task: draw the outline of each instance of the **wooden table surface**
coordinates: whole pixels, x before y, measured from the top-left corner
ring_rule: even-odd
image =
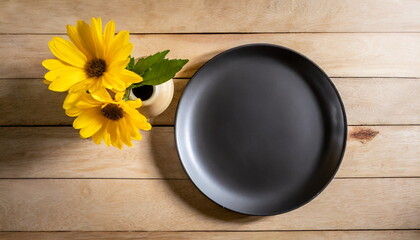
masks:
[[[304,0],[300,1],[208,0],[134,0],[88,0],[37,0],[1,0],[0,5],[0,228],[0,239],[309,239],[420,239],[420,1],[410,0]],[[234,46],[258,42],[279,44],[299,51],[320,65],[332,79],[342,97],[348,116],[349,134],[347,151],[338,174],[328,187],[312,202],[292,212],[271,217],[254,217],[237,214],[221,208],[202,195],[192,184],[181,167],[174,144],[173,127],[176,105],[189,78],[202,64],[218,53]],[[160,50],[171,49],[170,57],[191,59],[175,80],[175,96],[168,110],[153,121],[154,129],[144,134],[144,139],[133,147],[120,150],[103,146],[79,138],[78,132],[71,127],[72,118],[66,117],[61,107],[64,94],[49,92],[41,80],[46,71],[40,61],[52,57],[47,45],[52,36],[65,35],[65,25],[75,23],[77,19],[89,20],[93,16],[116,21],[117,30],[130,30],[135,56],[148,55]]]

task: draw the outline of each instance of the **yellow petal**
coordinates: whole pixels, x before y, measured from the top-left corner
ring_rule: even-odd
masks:
[[[58,59],[47,59],[42,62],[42,64],[46,69],[50,70],[54,70],[58,68],[64,67],[68,67],[71,66],[62,61]]]
[[[133,146],[132,142],[131,141],[131,136],[125,121],[123,118],[121,121],[120,119],[119,131],[120,129],[120,136],[122,143],[123,143],[128,146]]]
[[[53,81],[50,83],[49,88],[50,90],[60,92],[67,91],[76,84],[86,79],[86,75],[81,71],[74,71],[76,72],[69,73],[65,75],[61,75],[58,77]],[[49,80],[51,79],[46,79]]]
[[[74,106],[75,108],[84,109],[94,108],[98,107],[98,113],[100,112],[100,108],[105,104],[103,102],[97,101],[96,100],[92,98],[91,94],[85,94],[80,97],[80,98],[76,103]]]
[[[130,118],[131,121],[136,128],[143,130],[150,130],[152,126],[147,121],[146,117],[138,112],[137,110],[124,109],[124,111],[128,114],[127,118]]]
[[[104,37],[104,43],[107,47],[111,43],[115,34],[115,25],[114,21],[110,21],[106,24],[105,28]]]
[[[136,121],[146,122],[147,120],[145,116],[140,113],[139,112],[137,109],[130,107],[126,107],[129,106],[126,101],[126,103],[127,105],[120,104],[122,105],[124,110],[130,117]]]
[[[98,131],[102,126],[102,122],[97,119],[98,118],[93,118],[89,125],[86,126],[80,130],[80,135],[82,138],[86,138],[90,137]]]
[[[90,54],[93,58],[97,58],[98,57],[97,54],[94,40],[93,40],[91,28],[86,22],[79,20],[77,23],[77,32],[78,30],[80,40],[84,47]]]
[[[87,94],[85,93],[68,93],[63,103],[63,109],[70,109],[74,107],[77,102],[81,99],[82,95]]]
[[[112,55],[113,57],[119,50],[119,49],[129,43],[129,33],[126,31],[120,31],[113,39],[111,43],[108,47],[108,49],[105,58],[108,59],[112,59]],[[123,60],[122,58],[121,60]]]
[[[44,76],[45,80],[49,82],[50,83],[51,83],[55,80],[60,76],[60,72],[55,71],[57,70],[51,70],[53,71],[48,71]]]
[[[103,76],[99,77],[95,78],[97,77],[91,78],[93,79],[88,87],[89,92],[92,93],[99,91],[102,89],[104,89],[103,82]]]
[[[122,149],[123,145],[120,126],[117,121],[116,124],[117,122],[116,127],[117,125],[116,129],[117,135],[116,145],[113,145],[119,148],[120,149]]]
[[[98,118],[102,116],[98,115],[100,114],[100,108],[94,107],[92,109],[86,110],[81,113],[75,120],[73,123],[73,127],[76,129],[80,129],[85,127],[98,121],[99,121]]]
[[[115,61],[120,61],[127,60],[129,55],[131,54],[133,48],[133,44],[132,43],[128,43],[124,45],[115,49],[114,51],[106,56],[107,62],[113,63],[111,62]]]
[[[112,88],[113,80],[112,75],[107,72],[105,72],[103,76],[102,83],[104,87],[108,89],[112,89],[113,87]]]
[[[110,134],[108,130],[109,125],[111,121],[106,121],[106,122],[104,126],[103,138],[106,145],[109,146],[111,145],[111,139]]]
[[[116,78],[113,79],[112,88],[110,89],[115,90],[119,92],[124,91],[125,91],[127,87],[131,85],[132,84],[127,84],[127,83],[121,80],[121,78],[114,77]]]
[[[123,98],[125,94],[125,91],[121,91],[123,92],[116,92],[115,97],[114,96],[116,102],[122,101]]]
[[[146,122],[141,123],[139,126],[138,124],[139,129],[145,130],[146,131],[151,130],[152,127],[150,123]]]
[[[69,89],[69,93],[83,93],[87,91],[90,84],[92,80],[93,79],[89,78],[83,81],[78,83]]]
[[[50,81],[54,81],[57,78],[62,76],[73,75],[83,74],[84,76],[84,71],[79,68],[74,67],[70,66],[64,66],[66,67],[62,67],[51,70],[44,75],[44,78]]]
[[[105,102],[112,102],[112,99],[109,93],[105,88],[102,88],[97,91],[91,93],[92,98],[98,101]]]
[[[126,67],[130,60],[131,59],[127,58],[119,61],[112,61],[107,65],[107,69],[110,71],[120,71],[126,68]]]
[[[71,43],[59,37],[55,37],[49,42],[49,46],[51,51],[56,57],[69,64],[83,69],[87,61],[87,59],[85,55]]]
[[[118,147],[118,143],[119,133],[117,130],[117,126],[115,121],[110,121],[112,120],[108,121],[108,127],[107,132],[109,133],[110,137],[110,141],[112,145]]]
[[[107,126],[103,125],[102,126],[94,135],[93,133],[92,139],[96,144],[100,144],[104,136],[105,131],[106,127]]]
[[[104,77],[103,82],[104,86],[108,87],[107,88],[116,92],[121,92],[126,90],[126,89],[129,85],[125,82],[120,79],[120,75],[119,74],[115,74],[109,73]]]
[[[127,101],[127,104],[132,108],[138,108],[142,106],[142,100],[138,98],[139,99],[137,99],[133,101]]]
[[[124,69],[120,72],[120,76],[121,80],[125,82],[127,86],[127,87],[134,83],[138,83],[144,80],[143,79],[143,78],[137,74],[133,72],[126,69]]]
[[[136,100],[129,100],[124,102],[125,105],[126,103],[127,107],[127,108],[131,108],[134,109],[138,108],[142,106],[142,102],[141,99],[137,98]]]
[[[70,39],[77,48],[86,55],[88,59],[92,59],[93,57],[88,50],[87,51],[80,37],[76,27],[75,26],[67,25],[67,35],[68,35]]]
[[[101,38],[102,38],[102,20],[99,16],[97,19],[92,17],[91,20],[91,28],[93,35],[96,35],[96,37]]]
[[[91,18],[91,25],[92,37],[93,41],[95,44],[97,55],[98,58],[103,59],[104,55],[104,42],[102,32],[102,22],[101,18],[95,19],[96,18]]]
[[[76,117],[80,115],[80,114],[84,112],[80,109],[74,108],[70,108],[72,109],[65,109],[65,114],[70,117]]]
[[[128,131],[131,137],[132,138],[136,140],[140,140],[141,138],[140,132],[139,131],[134,125],[130,119],[131,118],[124,118],[126,127],[127,127],[127,131]]]

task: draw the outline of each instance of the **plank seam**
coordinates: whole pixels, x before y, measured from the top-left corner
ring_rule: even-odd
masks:
[[[62,178],[56,177],[39,177],[17,178],[5,178],[1,177],[0,180],[55,180],[135,180],[158,181],[190,181],[190,179],[188,178],[133,178],[128,178],[114,177],[116,178],[108,177],[90,177],[92,178],[84,177],[67,177]],[[354,180],[365,179],[419,179],[420,177],[420,176],[385,176],[381,177],[335,177],[334,180],[349,180],[356,179]]]
[[[389,127],[395,127],[402,126],[400,127],[409,126],[420,126],[420,123],[414,123],[412,124],[351,124],[346,126],[351,127],[367,127],[371,126],[373,127],[377,126],[382,127],[382,126]],[[5,128],[20,127],[24,128],[35,127],[72,127],[72,125],[67,124],[65,125],[0,125],[0,128]],[[151,125],[154,127],[175,127],[175,125],[171,124],[165,125],[167,124],[160,124],[156,125]]]
[[[397,82],[399,80],[397,79],[406,80],[411,80],[409,79],[415,80],[420,79],[420,77],[418,76],[408,76],[410,77],[402,76],[386,76],[382,77],[372,76],[329,76],[330,79],[396,79]],[[0,77],[0,81],[11,80],[23,80],[21,81],[30,80],[41,80],[44,78],[36,77],[19,77],[13,78],[9,77],[3,78]],[[181,77],[179,78],[175,77],[174,80],[189,80],[193,77]]]
[[[388,76],[381,77],[375,76],[353,76],[349,77],[345,76],[329,76],[329,78],[348,79],[420,79],[420,77],[413,77],[399,76],[401,77],[395,76],[396,77]],[[17,79],[24,80],[42,80],[45,78],[37,77],[21,77],[13,78],[9,77],[3,78],[5,77],[0,77],[0,80],[19,80]],[[190,77],[175,77],[172,79],[177,80],[189,80],[192,78]]]
[[[102,233],[100,232],[107,233],[119,232],[126,233],[131,232],[148,233],[146,232],[155,233],[165,233],[163,232],[172,233],[187,233],[192,232],[190,233],[211,232],[221,232],[219,233],[228,232],[237,233],[246,232],[252,233],[255,232],[321,232],[325,231],[334,232],[348,232],[363,231],[367,232],[376,231],[419,231],[420,228],[408,228],[406,229],[313,229],[291,230],[186,230],[164,231],[158,231],[160,230],[152,231],[139,230],[125,231],[63,231],[5,231],[0,231],[0,233]]]
[[[419,34],[419,31],[403,32],[405,31],[391,31],[369,32],[354,31],[332,32],[324,32],[326,31],[320,32],[306,32],[292,31],[266,32],[262,31],[260,32],[158,32],[160,33],[154,32],[130,32],[130,35],[240,35],[251,34],[255,35],[260,34]],[[3,31],[0,35],[68,35],[63,32],[58,33],[58,32],[34,33],[27,32],[21,33],[4,33]]]

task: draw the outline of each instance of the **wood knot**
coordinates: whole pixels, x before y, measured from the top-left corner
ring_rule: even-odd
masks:
[[[357,140],[363,143],[370,141],[376,136],[379,134],[379,131],[374,131],[370,129],[364,128],[356,128],[352,130],[349,135],[351,140],[352,139]]]

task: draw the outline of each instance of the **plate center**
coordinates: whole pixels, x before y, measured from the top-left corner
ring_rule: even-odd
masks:
[[[199,138],[194,139],[201,159],[201,165],[214,181],[220,182],[222,187],[230,191],[234,191],[247,196],[258,196],[280,191],[284,193],[297,186],[304,184],[306,180],[302,175],[311,176],[318,160],[323,142],[323,125],[321,111],[317,100],[310,87],[302,77],[286,65],[279,65],[278,60],[271,58],[260,58],[250,64],[249,59],[243,57],[230,63],[212,79],[212,83],[207,85],[207,90],[197,101],[195,112],[201,112],[195,119],[192,130]]]

